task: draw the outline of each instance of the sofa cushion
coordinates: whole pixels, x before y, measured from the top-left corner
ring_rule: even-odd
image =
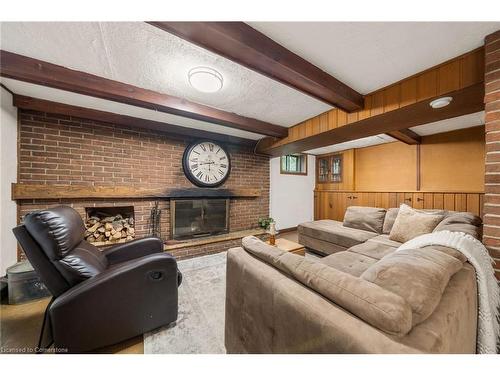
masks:
[[[368,241],[377,243],[385,245],[391,247],[396,248],[401,247],[402,243],[397,241],[391,240],[387,234],[383,234],[378,236],[377,236],[370,239]]]
[[[437,245],[429,245],[421,248],[424,249],[432,248],[433,250],[440,251],[455,258],[463,263],[467,262],[467,257],[461,252],[453,248]]]
[[[399,211],[399,208],[388,208],[387,211],[384,221],[383,228],[383,234],[390,234],[391,230],[393,226]],[[442,215],[445,215],[447,211],[438,209],[414,209],[415,211],[423,213]]]
[[[402,204],[390,233],[389,239],[404,243],[420,235],[432,232],[440,221],[442,220],[444,216],[440,214],[436,214],[424,213],[425,212],[415,210],[407,205]]]
[[[341,222],[330,220],[319,220],[317,221],[309,222],[298,225],[298,232],[313,238],[330,242],[346,248],[362,243],[373,237],[377,236],[377,234],[373,232],[345,227],[343,226]]]
[[[311,237],[299,232],[298,235],[298,242],[308,249],[321,254],[326,255],[333,254],[342,251],[346,251],[347,249],[346,247],[340,246],[334,243],[326,241]]]
[[[385,332],[399,336],[404,336],[412,327],[412,314],[410,306],[403,298],[372,283],[362,279],[340,271],[320,262],[311,261],[301,256],[282,251],[261,241],[255,237],[251,236],[243,238],[242,243],[244,249],[265,262],[277,268],[336,304],[350,312],[369,324]]]
[[[351,206],[346,209],[343,224],[343,226],[346,227],[368,231],[378,233],[382,233],[382,231],[386,210],[382,208],[367,207],[355,206]]]
[[[463,267],[463,263],[454,257],[436,250],[429,248],[397,251],[387,256],[369,268],[361,275],[362,279],[369,281],[404,298],[412,308],[413,316],[413,325],[420,323],[429,317],[439,303],[450,278]]]
[[[378,260],[355,252],[348,251],[344,251],[333,254],[320,259],[320,262],[336,269],[343,272],[348,273],[354,276],[358,277],[372,265]]]
[[[383,241],[379,241],[375,240],[377,237],[373,241],[371,239],[364,243],[349,248],[348,252],[360,254],[371,258],[375,260],[380,260],[385,256],[395,251],[400,243],[395,242],[398,246],[393,246],[389,245]],[[388,240],[388,242],[393,242],[393,241]]]
[[[385,234],[389,234],[393,226],[399,211],[399,208],[388,208],[384,220],[382,233]]]
[[[480,227],[482,223],[481,218],[471,213],[465,212],[451,212],[445,216],[445,217],[436,227],[433,231],[434,232],[442,231],[446,230],[454,232],[463,232],[472,236],[477,239],[480,237]]]

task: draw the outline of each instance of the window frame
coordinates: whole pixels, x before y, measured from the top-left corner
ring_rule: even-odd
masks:
[[[280,174],[286,175],[305,176],[308,174],[308,155],[303,153],[295,153],[293,154],[292,154],[280,156]],[[298,156],[303,158],[304,162],[304,172],[298,172],[288,171],[283,169],[283,158],[285,158],[289,156]]]

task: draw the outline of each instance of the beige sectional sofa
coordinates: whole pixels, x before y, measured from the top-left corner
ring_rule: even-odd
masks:
[[[344,222],[321,220],[299,225],[299,241],[309,249],[328,256],[318,259],[311,259],[283,252],[252,237],[243,239],[242,247],[228,250],[225,340],[228,353],[475,353],[477,321],[477,293],[474,269],[457,250],[440,246],[428,246],[422,249],[395,252],[401,243],[388,238],[398,213],[396,209],[357,208],[348,209]],[[479,238],[481,220],[473,214],[441,211],[442,219],[433,230],[463,231]]]

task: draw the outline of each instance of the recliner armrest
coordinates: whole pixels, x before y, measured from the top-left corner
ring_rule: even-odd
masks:
[[[51,305],[49,311],[55,345],[59,347],[67,347],[70,352],[81,352],[112,344],[127,339],[177,320],[177,303],[178,295],[177,288],[178,273],[175,258],[164,252],[121,263],[81,283],[59,296]]]
[[[162,240],[156,237],[146,237],[122,244],[116,245],[103,251],[104,254],[111,265],[139,258],[144,256],[163,252],[163,244]]]

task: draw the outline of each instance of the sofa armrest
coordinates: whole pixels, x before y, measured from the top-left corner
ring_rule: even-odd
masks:
[[[139,259],[123,262],[79,284],[58,297],[52,304],[49,311],[55,346],[67,349],[72,352],[81,352],[112,344],[135,336],[177,320],[178,284],[178,274],[176,261],[171,255],[160,253],[145,256]]]
[[[163,244],[162,240],[156,237],[147,237],[116,245],[103,251],[104,254],[111,265],[139,258],[144,256],[163,252]]]

